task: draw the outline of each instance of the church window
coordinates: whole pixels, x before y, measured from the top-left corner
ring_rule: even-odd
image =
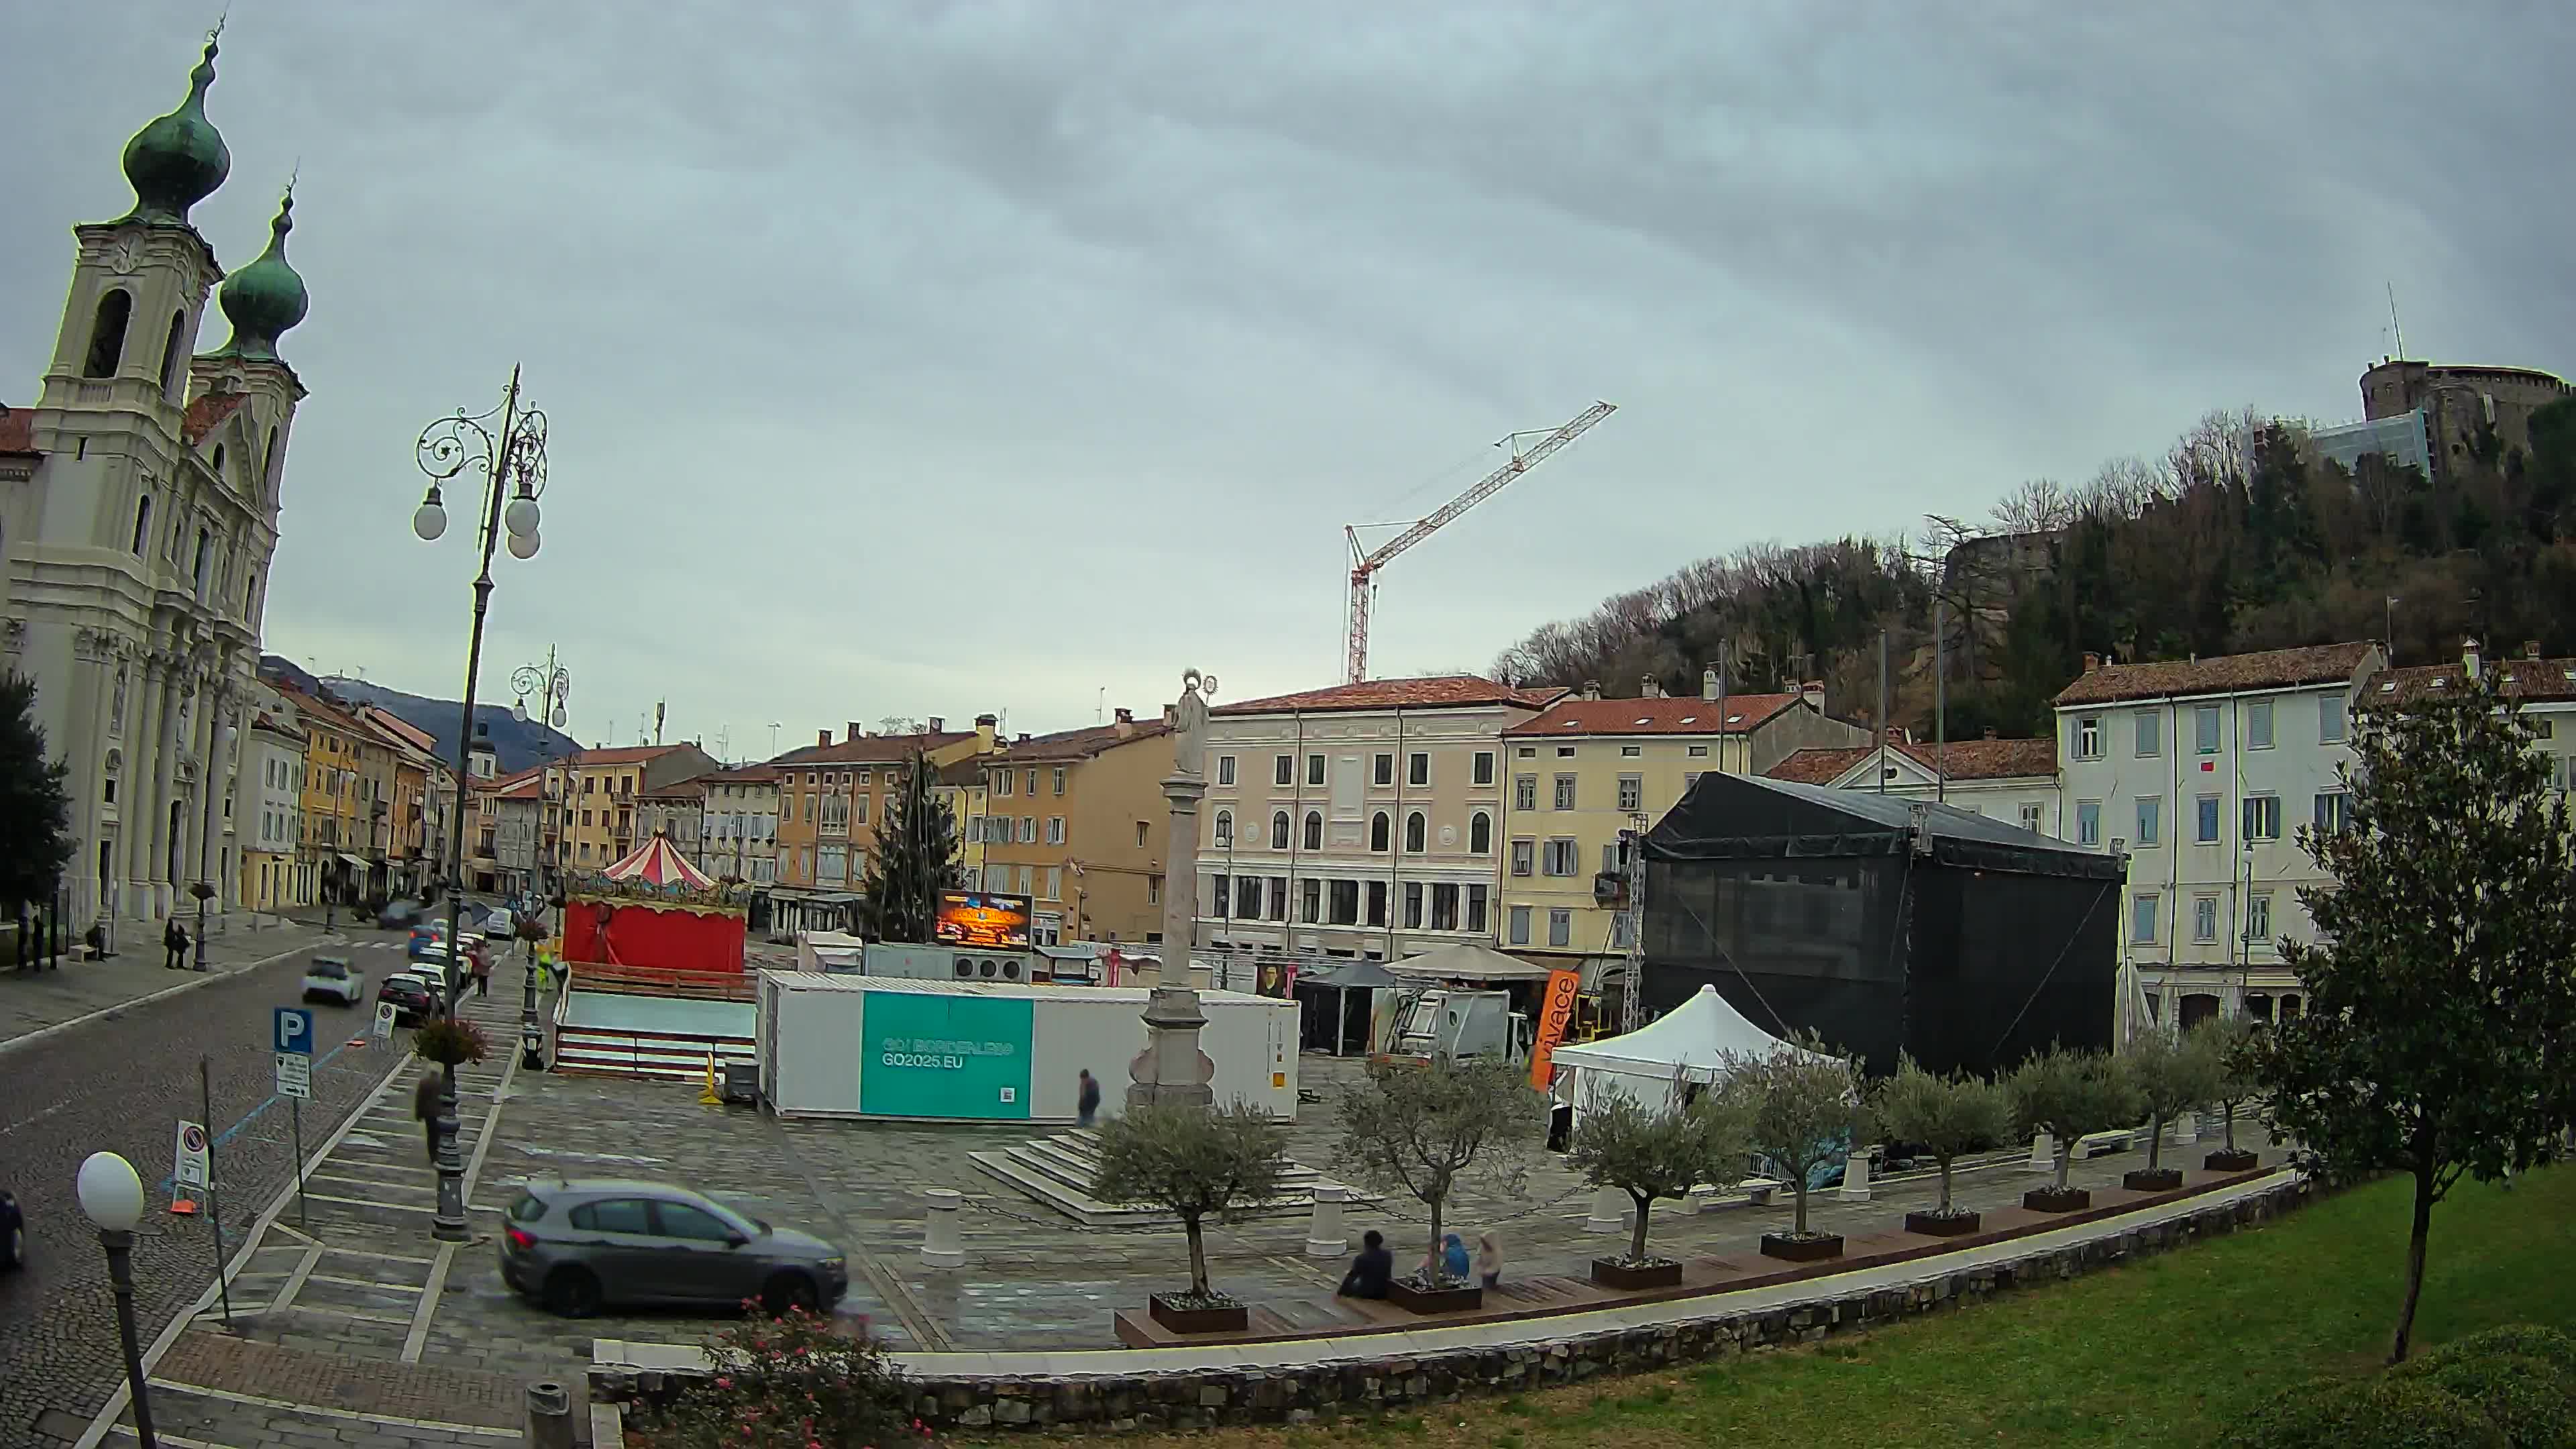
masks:
[[[273,425],[268,431],[262,457],[262,474],[265,487],[273,489],[278,459],[278,429]]]
[[[222,443],[218,443],[213,451],[212,460],[212,469],[219,481],[223,478],[226,459],[226,449]]]
[[[185,311],[173,313],[161,361],[161,376],[166,394],[176,398],[180,385],[178,363],[181,353],[187,319]]]
[[[131,550],[138,557],[143,556],[150,534],[152,499],[147,493],[138,500]]]
[[[207,529],[200,528],[197,535],[192,572],[192,581],[201,591],[205,583],[212,545],[211,536]]]
[[[107,378],[113,376],[120,361],[132,307],[132,293],[122,289],[108,291],[101,299],[96,312],[90,346],[83,375],[88,378]]]

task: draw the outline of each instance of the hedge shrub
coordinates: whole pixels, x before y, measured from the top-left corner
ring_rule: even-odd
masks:
[[[2377,1376],[2358,1380],[2323,1378],[2264,1403],[2219,1441],[2223,1449],[2568,1449],[2576,1444],[2576,1339],[2545,1326],[2513,1325],[2458,1340]]]

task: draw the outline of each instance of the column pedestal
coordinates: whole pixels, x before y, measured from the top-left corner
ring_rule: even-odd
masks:
[[[924,1242],[920,1252],[920,1262],[926,1268],[953,1269],[962,1267],[967,1259],[962,1247],[959,1217],[963,1196],[961,1192],[949,1189],[930,1189],[925,1192],[927,1207]]]
[[[1320,1184],[1314,1190],[1313,1210],[1304,1249],[1305,1255],[1315,1257],[1337,1257],[1347,1250],[1348,1244],[1344,1219],[1348,1189],[1342,1185]]]

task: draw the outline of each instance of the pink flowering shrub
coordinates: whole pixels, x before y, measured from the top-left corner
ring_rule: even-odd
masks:
[[[795,1310],[780,1318],[769,1317],[748,1304],[745,1319],[713,1336],[705,1346],[716,1374],[684,1383],[658,1406],[640,1406],[627,1418],[628,1441],[655,1449],[891,1449],[928,1440],[929,1430],[914,1417],[901,1378],[873,1337],[840,1333],[828,1317]]]

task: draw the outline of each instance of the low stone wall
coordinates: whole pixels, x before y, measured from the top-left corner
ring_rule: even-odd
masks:
[[[917,1414],[934,1428],[1194,1428],[1265,1423],[1296,1423],[1431,1404],[1479,1393],[1506,1393],[1723,1358],[1766,1347],[1813,1342],[1967,1304],[2021,1287],[2068,1278],[2279,1217],[2307,1200],[2309,1185],[2296,1179],[2228,1203],[2204,1207],[2159,1224],[1947,1273],[1932,1269],[1920,1281],[1873,1291],[1833,1293],[1821,1282],[1816,1297],[1765,1309],[1689,1316],[1689,1301],[1673,1301],[1674,1321],[1653,1326],[1569,1336],[1516,1347],[1360,1358],[1268,1370],[1214,1370],[1117,1376],[916,1378]],[[663,1372],[594,1368],[589,1387],[593,1403],[623,1403],[654,1396],[672,1383]],[[1544,1334],[1543,1320],[1531,1320],[1533,1334]]]

